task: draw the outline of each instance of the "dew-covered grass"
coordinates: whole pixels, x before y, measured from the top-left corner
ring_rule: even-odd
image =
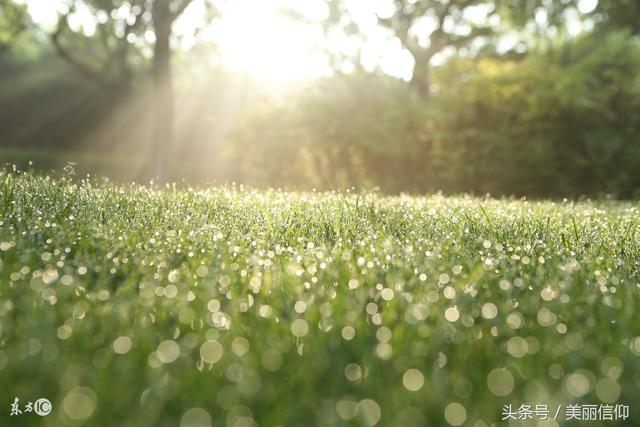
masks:
[[[464,197],[388,197],[364,193],[292,193],[225,187],[206,190],[150,187],[46,178],[6,171],[0,174],[0,425],[175,426],[479,426],[501,425],[503,405],[541,405],[596,404],[630,404],[630,420],[582,423],[588,425],[640,425],[640,282],[639,203],[614,201],[546,202]],[[55,408],[48,417],[8,415],[15,396],[23,402],[47,396]],[[560,420],[540,425],[581,425]]]

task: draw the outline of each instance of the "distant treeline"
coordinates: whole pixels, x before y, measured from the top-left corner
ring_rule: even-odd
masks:
[[[314,83],[302,94],[283,102],[267,100],[255,102],[227,137],[204,150],[211,133],[201,129],[175,143],[172,170],[174,179],[198,183],[231,181],[253,185],[309,189],[329,189],[350,187],[379,188],[385,192],[467,192],[538,197],[591,196],[612,195],[625,198],[640,197],[640,43],[623,32],[611,32],[604,36],[587,36],[539,54],[508,60],[504,58],[456,59],[434,70],[432,96],[426,99],[416,95],[405,82],[379,75],[356,73],[331,77]],[[144,149],[134,145],[144,119],[144,105],[119,116],[136,124],[132,129],[123,124],[110,124],[111,137],[96,145],[95,138],[88,138],[106,115],[109,103],[81,79],[62,77],[59,63],[54,72],[29,75],[30,83],[9,88],[5,79],[2,92],[0,161],[26,164],[30,159],[43,169],[61,169],[68,160],[78,160],[80,171],[109,174],[125,179],[141,179],[138,158],[144,156]],[[185,129],[196,129],[207,117],[188,115]],[[97,151],[112,154],[87,157],[86,152]]]
[[[567,40],[549,39],[521,54],[479,54],[473,57],[453,56],[442,65],[429,68],[427,86],[404,81],[360,69],[315,81],[296,96],[258,99],[242,76],[227,75],[224,71],[208,70],[205,78],[190,76],[183,63],[177,85],[175,140],[171,147],[168,178],[189,183],[229,182],[300,189],[379,188],[384,192],[446,192],[541,197],[612,196],[624,198],[640,198],[640,44],[638,28],[627,26],[605,28]],[[148,180],[148,161],[154,149],[153,91],[144,78],[134,79],[124,92],[107,91],[81,76],[39,40],[31,38],[0,59],[0,164],[13,163],[26,167],[31,159],[40,170],[61,169],[69,161],[76,161],[79,173],[105,174],[124,180]]]
[[[227,141],[237,170],[234,179],[255,184],[328,188],[351,186],[379,187],[384,191],[432,192],[522,195],[537,197],[592,196],[612,195],[625,198],[640,197],[640,43],[625,32],[611,32],[595,36],[586,36],[522,59],[456,59],[434,71],[433,95],[427,99],[417,97],[401,82],[385,77],[362,74],[336,77],[320,82],[294,102],[279,105],[265,103],[252,111]]]

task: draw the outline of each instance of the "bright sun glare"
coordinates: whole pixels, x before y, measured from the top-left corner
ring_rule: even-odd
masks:
[[[326,36],[318,23],[328,16],[327,2],[323,0],[234,0],[218,3],[221,7],[221,19],[213,22],[205,22],[204,0],[193,0],[181,18],[175,23],[174,32],[180,39],[180,46],[187,51],[198,42],[194,35],[194,28],[202,28],[199,37],[216,45],[219,53],[216,59],[233,70],[246,72],[256,79],[279,82],[317,77],[331,73],[327,56],[319,47],[323,46],[333,52],[350,48],[354,41],[342,36]],[[391,4],[389,0],[349,0],[347,4],[367,37],[362,49],[362,65],[371,71],[378,66],[384,73],[409,80],[413,65],[413,57],[401,48],[397,39],[389,38],[387,33],[377,26],[374,12]],[[64,0],[15,0],[28,5],[30,13],[35,22],[46,28],[55,27],[57,11],[64,5]],[[79,8],[69,19],[70,27],[76,31],[83,31],[90,36],[96,31],[96,24],[94,15],[86,8]],[[293,6],[317,24],[313,25],[289,17],[281,12],[288,6]],[[591,11],[597,4],[597,0],[579,0],[578,8],[583,14]],[[569,32],[578,34],[582,29],[582,25],[577,18],[568,19]],[[480,9],[469,13],[471,18],[484,19],[484,12]],[[502,42],[509,44],[508,35]],[[443,59],[434,57],[434,61]]]
[[[204,9],[203,0],[195,0],[176,23],[173,32],[182,38],[181,46],[188,49],[197,42],[191,35],[196,27],[204,27],[201,37],[206,40],[213,41],[219,49],[220,59],[225,65],[237,71],[245,71],[259,79],[278,81],[317,77],[329,73],[326,56],[318,49],[324,38],[320,26],[309,25],[286,16],[281,11],[280,6],[287,6],[287,0],[234,0],[223,4],[221,20],[210,23],[204,21]],[[28,4],[30,13],[35,22],[52,29],[56,22],[56,15],[64,3],[60,0],[17,0]],[[91,35],[95,32],[96,26],[93,15],[85,8],[79,8],[69,20],[72,29]],[[326,4],[322,1],[306,1],[303,6],[304,10],[317,18],[326,14]],[[298,2],[288,2],[300,6]]]
[[[250,0],[238,0],[231,3],[224,13],[224,18],[213,32],[217,33],[219,49],[225,63],[235,69],[246,71],[257,77],[273,80],[284,80],[317,76],[327,72],[326,60],[317,47],[322,38],[321,29],[295,21],[279,13],[274,2]]]

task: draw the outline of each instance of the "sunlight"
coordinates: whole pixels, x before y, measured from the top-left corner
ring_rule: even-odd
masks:
[[[234,69],[248,72],[254,77],[270,80],[287,80],[322,76],[329,73],[325,55],[317,49],[323,38],[322,30],[318,27],[299,22],[278,13],[276,2],[260,0],[239,0],[231,3],[224,12],[222,20],[217,28],[212,28],[212,32],[219,43],[220,52],[224,62]]]
[[[201,41],[211,42],[217,46],[217,52],[210,52],[215,61],[235,71],[245,72],[255,79],[280,85],[290,81],[311,79],[332,74],[328,56],[322,47],[334,54],[338,52],[353,54],[358,42],[340,34],[324,35],[320,24],[329,14],[327,3],[322,0],[237,0],[220,3],[220,20],[208,21],[203,0],[194,0],[174,25],[175,44],[184,51],[189,51]],[[382,0],[370,3],[357,0],[349,0],[347,4],[353,16],[366,35],[362,51],[363,67],[370,71],[378,68],[390,75],[407,80],[411,77],[413,58],[385,30],[378,27],[375,12],[384,11],[389,2]],[[32,20],[50,31],[56,26],[58,12],[67,9],[66,3],[61,0],[15,0],[19,3],[27,3]],[[94,34],[98,22],[85,5],[79,7],[69,18],[69,24],[72,30],[90,36]],[[286,16],[281,10],[294,8],[303,15],[307,22]],[[154,38],[152,30],[144,34],[144,40],[151,44]],[[137,37],[132,36],[132,44]]]
[[[347,0],[345,4],[365,36],[363,40],[352,40],[343,34],[324,34],[320,23],[328,17],[329,10],[326,2],[322,0],[236,0],[219,3],[221,15],[219,20],[208,21],[203,0],[193,0],[181,18],[174,23],[175,44],[187,52],[201,41],[213,42],[218,48],[212,55],[216,61],[235,71],[245,72],[255,79],[279,84],[294,80],[304,80],[332,74],[328,56],[322,48],[334,54],[341,52],[352,56],[354,43],[357,48],[360,42],[362,66],[369,71],[380,70],[386,74],[406,80],[411,80],[414,61],[410,54],[401,46],[397,38],[392,37],[377,24],[376,13],[385,16],[393,10],[390,0],[379,0],[368,2],[357,0]],[[50,30],[56,25],[58,12],[68,9],[63,0],[14,0],[18,3],[27,4],[33,22]],[[80,2],[76,11],[69,16],[69,25],[72,30],[90,36],[94,34],[98,23],[87,6]],[[581,22],[577,13],[589,13],[598,5],[597,0],[579,0],[576,9],[569,9],[566,13],[566,22],[568,33],[575,35],[589,28],[589,21]],[[466,19],[479,24],[487,19],[488,7],[482,5],[465,9]],[[283,13],[284,9],[295,9],[308,20],[292,18]],[[428,36],[430,19],[424,18],[420,32]],[[447,57],[441,53],[433,57],[433,65],[440,65]],[[153,31],[148,31],[143,38],[148,42],[153,40]],[[499,39],[502,45],[509,44],[510,40],[508,36]],[[543,10],[539,9],[536,19],[545,19]],[[341,70],[349,72],[352,65],[346,64]],[[428,37],[421,37],[420,42],[428,45]],[[131,36],[133,44],[137,37]],[[127,1],[121,6],[126,9]],[[497,25],[498,20],[489,24]]]
[[[323,33],[319,25],[313,25],[290,18],[279,12],[278,8],[287,5],[285,0],[236,0],[225,4],[220,21],[213,23],[204,22],[204,7],[201,1],[194,1],[174,27],[175,34],[180,38],[180,45],[183,50],[189,50],[198,42],[193,29],[200,28],[204,30],[199,34],[202,39],[215,42],[219,46],[220,61],[232,69],[249,73],[255,78],[272,81],[282,81],[312,78],[330,74],[326,56],[319,48],[323,41]],[[65,5],[58,0],[19,0],[28,4],[33,21],[48,28],[55,26],[57,10]],[[70,25],[74,31],[82,31],[89,36],[95,32],[95,20],[82,7],[80,11],[70,16]],[[303,5],[304,14],[316,19],[323,14],[324,2],[310,2]]]
[[[34,22],[43,25],[48,28],[52,28],[57,23],[57,14],[60,3],[58,2],[47,0],[21,0],[16,2],[19,4],[27,4],[29,13]]]

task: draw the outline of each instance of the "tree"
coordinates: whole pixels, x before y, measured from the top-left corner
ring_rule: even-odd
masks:
[[[505,21],[511,24],[517,29],[521,29],[531,22],[535,22],[536,12],[543,11],[546,18],[545,27],[561,26],[565,20],[564,13],[567,9],[576,7],[579,0],[568,0],[553,2],[546,0],[495,0],[496,7],[499,14]]]
[[[180,0],[176,2],[169,0],[155,0],[152,5],[151,13],[155,35],[152,66],[152,77],[154,92],[156,97],[154,107],[155,125],[154,129],[155,141],[158,146],[154,153],[154,175],[159,179],[163,179],[166,167],[168,151],[173,141],[174,119],[173,92],[171,70],[171,56],[170,39],[172,32],[172,25],[193,0]]]
[[[413,74],[410,84],[422,97],[428,97],[430,93],[430,76],[433,57],[447,49],[459,49],[468,46],[477,39],[490,36],[495,32],[488,19],[497,13],[495,5],[485,0],[393,0],[394,10],[391,16],[379,16],[379,22],[384,26],[392,30],[394,34],[400,41],[403,47],[410,52],[414,59],[415,63]],[[480,23],[472,17],[474,13],[485,15]]]
[[[51,40],[57,53],[83,75],[118,97],[130,90],[140,63],[149,63],[142,74],[150,76],[153,98],[154,131],[153,135],[153,157],[150,167],[152,176],[162,180],[166,175],[168,153],[173,142],[174,102],[171,66],[171,40],[173,35],[172,26],[194,0],[71,0],[67,11],[61,15],[56,29],[51,35]],[[70,29],[70,17],[80,8],[88,9],[95,18],[96,24],[96,34],[89,36],[82,36]],[[93,47],[97,40],[102,47],[101,53],[80,59],[69,46],[74,43],[88,43]],[[149,61],[140,47],[139,40],[149,40]],[[208,2],[209,12],[214,7]]]
[[[27,29],[29,21],[26,6],[17,4],[10,0],[0,0],[0,58],[2,58],[15,42],[20,35]]]
[[[595,19],[606,29],[620,29],[628,31],[632,35],[636,35],[640,34],[640,0],[599,0],[597,6],[588,14]]]
[[[537,11],[541,10],[545,11],[547,28],[560,27],[567,22],[566,11],[578,12],[582,19],[590,19],[596,26],[596,30],[607,32],[619,30],[627,31],[631,35],[640,34],[640,0],[596,0],[589,6],[581,0],[567,0],[555,2],[544,0],[495,0],[501,14],[507,21],[517,25],[520,29],[533,20]]]

